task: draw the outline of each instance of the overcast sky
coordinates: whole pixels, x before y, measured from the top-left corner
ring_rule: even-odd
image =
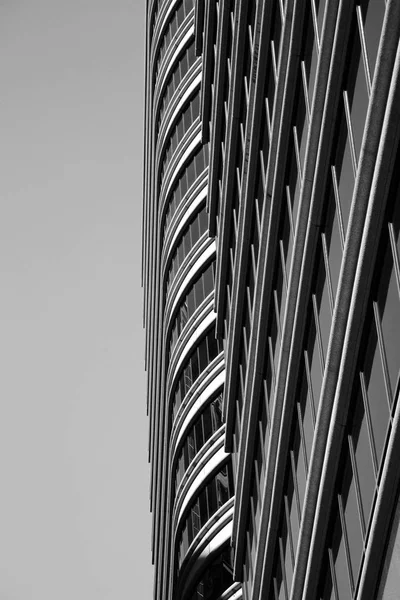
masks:
[[[140,287],[143,119],[144,0],[0,0],[0,363],[0,600],[144,600],[152,598],[152,569],[150,565],[150,521],[148,495],[147,432],[142,315],[142,291]]]

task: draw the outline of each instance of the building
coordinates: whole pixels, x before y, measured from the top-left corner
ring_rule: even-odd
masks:
[[[152,471],[153,551],[156,568],[155,599],[179,600],[230,598],[303,600],[400,598],[400,407],[399,398],[400,336],[400,5],[398,0],[204,0],[181,2],[152,0],[147,11],[143,280],[145,288],[146,359]],[[212,424],[209,440],[195,447],[195,427],[208,414]]]

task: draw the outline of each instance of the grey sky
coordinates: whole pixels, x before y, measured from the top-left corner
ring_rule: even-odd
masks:
[[[143,362],[142,293],[140,287],[142,156],[144,0],[5,0],[0,3],[0,215],[0,356],[1,366],[0,389],[0,600],[118,600],[151,598],[150,523],[148,499],[147,424]]]

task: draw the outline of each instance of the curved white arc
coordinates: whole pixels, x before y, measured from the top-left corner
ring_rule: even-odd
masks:
[[[185,88],[181,95],[179,96],[170,103],[161,122],[157,137],[157,143],[155,156],[159,157],[160,149],[165,142],[168,132],[171,128],[173,123],[177,118],[179,114],[183,112],[182,110],[183,106],[187,100],[193,93],[198,86],[200,89],[201,79],[201,71]]]
[[[230,454],[225,452],[223,445],[217,451],[212,454],[213,447],[209,449],[212,456],[205,455],[204,460],[204,465],[202,466],[190,485],[187,490],[182,491],[184,498],[179,509],[179,513],[176,519],[176,527],[178,527],[185,510],[190,502],[199,490],[204,482],[210,474],[230,456]],[[220,444],[222,439],[218,439],[215,445]]]
[[[173,442],[173,451],[178,446],[186,432],[191,422],[197,413],[201,412],[202,408],[213,394],[224,385],[225,379],[225,370],[222,370],[218,375],[214,375],[214,370],[210,375],[211,380],[208,384],[197,397],[195,401],[192,405],[189,410],[184,413],[182,419],[180,419],[180,410],[174,424],[171,440],[175,434],[173,430],[177,430],[176,438]],[[217,364],[217,368],[221,367]]]
[[[171,285],[166,300],[166,308],[165,312],[166,316],[166,322],[176,309],[183,293],[188,286],[191,280],[196,274],[200,272],[204,263],[214,255],[216,250],[216,244],[214,239],[210,244],[208,238],[206,238],[208,245],[196,259],[184,277],[177,286]],[[179,267],[182,268],[184,263]]]
[[[191,219],[193,215],[197,210],[200,204],[204,201],[207,196],[207,184],[191,199],[192,201],[187,204],[186,210],[181,211],[178,209],[174,215],[173,219],[167,230],[165,239],[166,239],[163,249],[161,261],[162,267],[162,271],[164,271],[167,260],[168,262],[169,255],[178,238],[181,237],[182,231]]]
[[[178,360],[175,364],[172,372],[168,372],[168,388],[171,389],[176,378],[177,374],[182,366],[186,362],[188,354],[195,348],[197,343],[201,338],[203,333],[208,329],[211,324],[215,322],[215,313],[209,313],[205,318],[202,323],[198,326],[189,339],[183,348]]]
[[[194,152],[196,150],[201,146],[201,131],[199,126],[199,130],[182,151],[178,156],[178,160],[172,161],[168,166],[167,171],[164,175],[159,196],[159,205],[162,206],[162,210],[164,210],[164,206],[173,186],[174,185],[183,166]]]

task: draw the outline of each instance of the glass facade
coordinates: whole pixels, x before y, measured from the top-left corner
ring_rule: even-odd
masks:
[[[148,345],[164,342],[160,353],[152,348],[151,415],[154,434],[153,498],[157,560],[161,574],[155,598],[247,600],[308,598],[336,600],[386,596],[395,586],[393,541],[398,535],[395,517],[400,481],[393,466],[400,443],[398,402],[400,359],[400,240],[399,143],[400,61],[396,54],[400,37],[400,9],[392,0],[280,0],[245,2],[237,0],[191,1],[154,4],[149,20],[153,58],[151,88],[157,96],[153,111],[157,151],[152,182],[157,198],[148,192],[147,236],[157,222],[163,259],[161,281],[152,280],[158,250],[150,244],[145,271],[154,308],[146,320],[151,329],[153,317],[162,320]],[[202,544],[217,520],[216,531],[225,527],[225,517],[230,530],[205,559]],[[223,438],[225,455],[218,463],[208,462]],[[209,382],[223,372],[225,380],[213,387]]]

